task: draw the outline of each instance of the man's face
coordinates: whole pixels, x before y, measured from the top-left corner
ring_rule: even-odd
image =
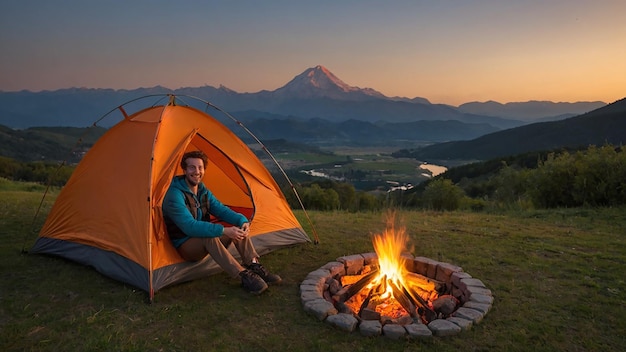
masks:
[[[189,185],[193,186],[197,186],[201,182],[205,172],[204,165],[202,159],[198,158],[189,158],[186,160],[187,166],[184,171],[186,180]]]

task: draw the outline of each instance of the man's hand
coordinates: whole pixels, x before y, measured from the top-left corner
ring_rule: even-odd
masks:
[[[229,227],[225,227],[224,229],[223,236],[225,236],[228,238],[232,239],[233,241],[237,241],[245,239],[249,234],[249,223],[245,223],[242,227],[243,228],[234,227],[236,226]]]

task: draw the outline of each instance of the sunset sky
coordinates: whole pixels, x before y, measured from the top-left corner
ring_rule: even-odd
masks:
[[[457,105],[467,102],[493,100],[503,103],[533,100],[613,102],[626,96],[626,0],[512,0],[302,1],[210,1],[110,0],[106,1],[62,0],[0,0],[0,91],[30,90],[35,91],[75,87],[129,89],[159,85],[169,88],[223,85],[238,92],[253,92],[277,89],[308,68],[323,65],[349,85],[374,89],[388,96],[423,97],[434,103]]]

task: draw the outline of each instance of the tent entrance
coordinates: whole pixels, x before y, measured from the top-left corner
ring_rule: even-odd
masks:
[[[198,132],[192,139],[184,152],[199,150],[203,152],[207,155],[209,160],[207,165],[205,165],[205,174],[203,181],[207,188],[225,205],[237,212],[241,213],[246,216],[249,220],[253,219],[255,211],[255,206],[250,187],[243,174],[245,171],[231,158],[223,151],[200,134]]]

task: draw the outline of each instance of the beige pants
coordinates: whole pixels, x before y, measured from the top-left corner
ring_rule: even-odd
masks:
[[[214,238],[201,238],[193,237],[184,242],[178,249],[179,254],[187,261],[198,261],[210,255],[221,268],[232,277],[237,277],[240,272],[245,269],[232,255],[227,248],[233,243],[241,257],[244,265],[250,265],[253,259],[259,257],[249,237],[239,241],[233,241],[225,236]]]

